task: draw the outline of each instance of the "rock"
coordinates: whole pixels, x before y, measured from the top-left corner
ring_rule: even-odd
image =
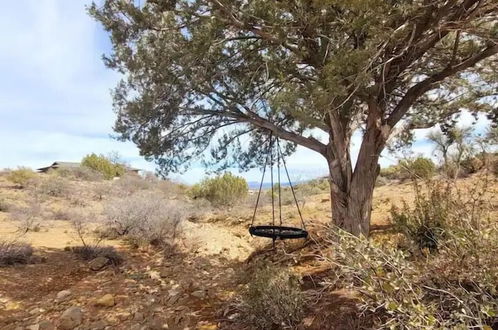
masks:
[[[103,296],[95,301],[95,306],[106,307],[113,307],[115,304],[115,299],[113,295],[111,294],[107,294]]]
[[[166,270],[164,269],[160,271],[160,276],[161,278],[165,278],[169,277],[169,272]]]
[[[45,310],[42,308],[36,307],[29,311],[29,314],[34,316],[35,315],[43,313]]]
[[[60,321],[59,328],[62,329],[67,330],[71,330],[75,328],[81,324],[83,319],[83,314],[82,309],[76,306],[73,306],[65,310],[60,319]]]
[[[212,323],[204,321],[205,322],[199,322],[201,323],[197,325],[197,330],[217,330],[218,328],[217,324]]]
[[[37,264],[44,263],[46,260],[47,259],[40,256],[34,255],[33,255],[29,257],[28,263],[31,264]]]
[[[105,329],[107,325],[105,321],[99,320],[100,321],[96,321],[91,324],[91,329],[94,330],[103,330]]]
[[[54,330],[56,329],[54,325],[49,321],[47,320],[43,320],[45,321],[41,321],[38,325],[38,329],[41,330]]]
[[[200,299],[203,299],[207,297],[207,292],[204,290],[199,290],[192,292],[191,295]]]
[[[94,259],[89,262],[89,268],[94,271],[98,271],[104,269],[109,263],[109,259],[105,257],[101,256]]]
[[[16,310],[21,308],[21,304],[17,302],[10,301],[5,304],[5,310],[7,311],[12,310]]]
[[[166,323],[161,319],[157,317],[155,317],[148,321],[148,328],[152,330],[157,330],[166,329],[168,328],[168,324]]]
[[[59,292],[58,292],[56,296],[56,300],[60,302],[63,301],[67,300],[72,294],[73,293],[69,290],[63,290]]]
[[[141,312],[135,312],[134,315],[133,320],[137,322],[142,322],[144,319],[144,314]]]

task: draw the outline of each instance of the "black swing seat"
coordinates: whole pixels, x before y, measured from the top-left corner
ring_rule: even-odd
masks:
[[[249,227],[249,233],[253,236],[263,237],[268,238],[284,240],[285,239],[294,239],[307,238],[309,233],[305,230],[300,228],[281,226],[262,225],[260,226],[253,226]]]

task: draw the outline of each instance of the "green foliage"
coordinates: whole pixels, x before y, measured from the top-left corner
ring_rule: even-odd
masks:
[[[384,178],[392,180],[395,179],[400,179],[402,175],[401,174],[401,170],[399,166],[397,165],[390,165],[390,166],[386,168],[382,168],[380,171],[379,176]]]
[[[125,169],[123,165],[111,162],[109,159],[102,155],[97,155],[93,153],[88,155],[83,158],[81,163],[82,165],[100,173],[104,176],[105,179],[111,179],[121,176],[125,173]]]
[[[407,237],[412,240],[419,249],[428,249],[432,251],[436,250],[448,224],[452,209],[457,206],[450,193],[450,186],[441,186],[441,183],[431,183],[427,188],[428,192],[423,192],[419,186],[417,186],[415,200],[412,208],[404,200],[401,209],[393,205],[391,212],[391,220],[397,230],[401,232]]]
[[[244,178],[236,176],[228,172],[227,172],[222,175],[217,176],[213,178],[206,178],[200,183],[193,186],[190,190],[189,194],[194,198],[205,198],[215,205],[220,206],[232,206],[237,202],[241,201],[248,195],[248,186],[246,181]]]
[[[431,178],[436,172],[436,167],[433,161],[424,157],[420,156],[414,159],[409,159],[401,160],[398,165],[402,174],[404,178],[427,179]]]
[[[471,241],[465,241],[464,237],[454,236],[437,254],[428,256],[423,261],[411,258],[401,250],[391,247],[382,246],[363,237],[359,238],[338,229],[331,238],[337,258],[332,263],[339,266],[338,276],[335,285],[350,288],[360,292],[360,315],[374,315],[375,329],[456,329],[481,328],[487,324],[487,329],[498,320],[498,305],[496,297],[496,286],[498,264],[491,251],[497,247],[495,229],[491,240],[480,241],[484,235],[475,231]]]
[[[259,329],[288,328],[296,327],[304,316],[304,309],[306,301],[304,293],[300,289],[299,278],[287,269],[279,268],[275,266],[263,265],[254,275],[250,280],[247,289],[242,296],[241,303],[241,309],[246,323]]]
[[[213,157],[209,160],[225,168],[233,165],[248,168],[264,162],[262,143],[270,133],[264,129],[276,122],[275,134],[316,150],[324,145],[306,137],[310,129],[320,129],[343,138],[336,142],[349,144],[351,128],[357,119],[363,124],[381,113],[385,118],[378,118],[392,128],[400,119],[406,119],[405,130],[440,123],[451,127],[453,115],[463,109],[492,112],[492,106],[483,101],[496,90],[495,62],[487,59],[497,53],[487,41],[495,38],[496,7],[493,0],[479,1],[470,12],[461,2],[432,1],[430,6],[418,1],[308,1],[296,3],[289,1],[214,2],[205,0],[181,1],[150,1],[142,2],[107,0],[89,7],[89,12],[110,33],[113,50],[104,60],[107,66],[124,74],[127,78],[119,83],[114,93],[114,104],[118,117],[115,128],[121,137],[137,144],[145,156],[155,159],[163,172],[177,171],[212,147]],[[341,119],[335,129],[324,123],[324,115]],[[441,27],[450,21],[459,26],[458,31],[448,29],[441,33]],[[411,24],[415,19],[432,24]],[[247,138],[251,142],[242,144],[239,136]],[[295,149],[291,144],[285,152],[292,153]],[[373,107],[366,100],[379,101]],[[342,155],[330,155],[334,158],[347,159]],[[219,130],[231,125],[233,130]],[[448,63],[452,63],[452,70],[448,70]]]
[[[26,186],[30,181],[34,179],[36,175],[31,169],[24,167],[19,167],[18,169],[10,171],[8,175],[7,176],[7,180],[8,180],[13,183],[22,188],[26,187]]]
[[[380,241],[356,237],[339,229],[332,228],[332,233],[327,240],[333,247],[335,255],[331,262],[339,267],[335,285],[348,287],[360,292],[360,312],[364,315],[373,315],[377,323],[371,328],[416,329],[466,329],[473,328],[490,329],[498,320],[498,260],[495,255],[498,248],[498,227],[495,220],[489,215],[492,205],[488,199],[489,179],[485,174],[476,178],[472,185],[458,188],[452,180],[444,182],[429,182],[415,186],[416,199],[413,205],[404,204],[402,208],[393,210],[393,221],[398,232],[395,237],[408,240],[416,249],[405,249],[406,244],[392,244],[393,235],[389,236],[388,245]]]

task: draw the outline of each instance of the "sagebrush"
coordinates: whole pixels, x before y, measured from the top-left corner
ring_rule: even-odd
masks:
[[[260,267],[253,275],[249,281],[247,288],[241,297],[240,306],[244,322],[259,329],[292,328],[298,325],[304,316],[306,300],[306,296],[301,289],[299,279],[294,273],[287,269],[271,265],[260,265]]]
[[[6,241],[0,240],[0,267],[5,266],[17,264],[27,264],[29,261],[33,253],[33,248],[29,244],[12,241]]]
[[[190,191],[190,195],[194,198],[205,198],[215,205],[220,206],[232,206],[236,203],[241,201],[248,195],[248,186],[246,181],[244,178],[236,176],[228,172],[227,173],[211,178],[204,179],[202,182],[193,186]]]
[[[15,170],[11,170],[6,176],[7,180],[11,182],[21,188],[25,188],[36,176],[36,174],[29,168],[24,167],[20,167]]]
[[[148,245],[146,244],[160,245],[175,239],[180,222],[185,219],[188,211],[187,207],[179,201],[170,201],[163,198],[152,192],[142,192],[123,198],[112,200],[106,204],[104,212],[106,226],[108,234],[112,236],[124,236],[128,241],[134,245]]]

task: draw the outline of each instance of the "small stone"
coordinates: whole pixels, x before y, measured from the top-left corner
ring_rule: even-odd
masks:
[[[203,299],[207,297],[207,292],[204,290],[199,290],[192,292],[191,295],[200,299]]]
[[[101,256],[94,259],[89,262],[89,268],[94,271],[98,271],[101,270],[106,267],[109,263],[109,259],[105,257]]]
[[[43,320],[45,321],[42,321],[38,324],[39,328],[37,329],[42,330],[54,330],[56,329],[54,325],[49,321],[47,320]]]
[[[9,311],[10,310],[16,310],[21,308],[21,304],[16,302],[14,302],[10,301],[12,302],[7,302],[5,305],[5,310]]]
[[[161,278],[165,278],[169,277],[169,272],[166,270],[164,269],[160,271],[160,276]]]
[[[138,322],[142,322],[144,319],[144,314],[141,312],[136,312],[134,315],[134,316],[133,320]]]
[[[67,300],[72,294],[73,293],[69,290],[63,290],[59,292],[58,292],[56,296],[56,300],[60,302],[63,301]]]
[[[45,311],[41,308],[37,307],[29,311],[29,314],[34,316],[35,315],[39,314]]]
[[[106,307],[113,307],[115,304],[115,299],[113,295],[111,294],[105,294],[105,295],[95,301],[95,306]]]
[[[91,329],[94,330],[103,330],[105,329],[107,325],[105,321],[99,320],[100,321],[96,321],[91,324]]]
[[[73,306],[65,310],[60,319],[60,321],[59,328],[62,329],[67,330],[71,330],[75,328],[82,323],[83,318],[83,314],[82,309],[76,306]]]
[[[164,322],[164,321],[157,317],[153,317],[148,323],[148,328],[152,330],[156,330],[167,329],[168,327],[167,323]]]

